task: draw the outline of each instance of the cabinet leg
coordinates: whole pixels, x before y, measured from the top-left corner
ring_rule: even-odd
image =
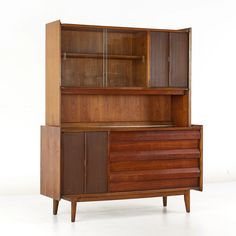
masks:
[[[167,196],[163,196],[163,206],[166,207],[167,205]]]
[[[184,194],[184,198],[186,211],[187,212],[189,213],[190,211],[190,190],[186,191],[186,193]]]
[[[71,222],[75,222],[76,213],[76,209],[77,203],[76,201],[72,201],[71,204]]]
[[[53,199],[53,215],[57,215],[58,210],[59,200],[57,200]]]

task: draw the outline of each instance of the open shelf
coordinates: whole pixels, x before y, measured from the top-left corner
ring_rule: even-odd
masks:
[[[126,87],[120,88],[90,88],[70,87],[61,87],[61,90],[62,94],[69,95],[69,94],[74,95],[100,95],[98,94],[105,95],[184,95],[187,90],[186,88],[143,88],[139,87],[125,88]]]
[[[142,60],[144,62],[145,60],[145,56],[143,55],[140,56],[138,55],[105,55],[101,53],[79,53],[65,52],[61,55],[63,59],[70,58],[98,58],[102,59],[106,57],[106,58],[111,59],[116,59],[133,60]]]

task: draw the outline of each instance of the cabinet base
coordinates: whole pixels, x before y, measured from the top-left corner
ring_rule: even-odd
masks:
[[[75,222],[77,202],[90,201],[109,200],[130,199],[136,198],[157,197],[163,197],[163,206],[166,207],[167,205],[167,197],[169,196],[184,195],[184,197],[186,212],[190,213],[190,189],[189,189],[181,188],[183,189],[167,190],[155,190],[143,191],[123,192],[111,193],[91,194],[69,195],[63,195],[62,198],[63,199],[71,202],[71,222]],[[56,215],[57,213],[59,201],[55,200],[53,200],[53,214]]]

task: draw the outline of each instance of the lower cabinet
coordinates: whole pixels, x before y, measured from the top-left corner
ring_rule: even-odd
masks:
[[[180,130],[130,131],[68,132],[62,133],[62,195],[90,194],[95,193],[118,192],[123,192],[182,188],[197,189],[201,190],[202,186],[202,176],[201,133],[200,128],[189,129],[185,129]]]
[[[61,198],[71,202],[71,220],[75,221],[76,206],[76,202],[85,201],[123,199],[146,197],[163,197],[163,205],[167,207],[167,196],[180,195],[184,195],[186,211],[190,213],[190,190],[193,189],[202,191],[203,176],[202,167],[203,163],[202,150],[202,126],[195,126],[179,128],[164,128],[156,130],[119,130],[89,131],[63,130],[59,127],[45,126],[41,128],[41,186],[40,190],[41,194],[53,198],[53,214],[57,213],[58,205]]]
[[[67,132],[62,134],[62,195],[72,195],[90,193],[102,193],[107,192],[107,165],[108,143],[107,132]]]

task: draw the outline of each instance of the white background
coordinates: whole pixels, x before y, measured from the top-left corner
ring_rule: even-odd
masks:
[[[59,19],[65,23],[72,23],[157,28],[178,28],[193,27],[193,32],[192,103],[192,124],[204,124],[204,183],[210,182],[229,181],[236,180],[236,113],[235,109],[236,97],[236,78],[235,74],[236,66],[236,8],[233,0],[200,0],[196,1],[184,0],[174,1],[162,0],[108,1],[102,0],[96,1],[80,0],[23,0],[19,1],[1,0],[0,5],[0,105],[0,194],[23,193],[39,193],[40,126],[45,123],[45,23]]]

